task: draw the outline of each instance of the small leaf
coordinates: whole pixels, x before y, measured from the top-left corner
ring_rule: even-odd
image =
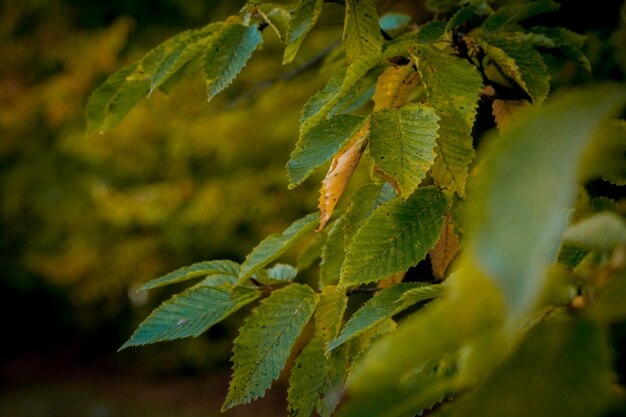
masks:
[[[262,271],[255,276],[255,279],[262,284],[271,286],[274,285],[280,285],[288,283],[292,281],[297,276],[298,270],[294,267],[288,264],[277,263],[270,268]]]
[[[528,101],[524,100],[507,100],[495,99],[492,104],[492,112],[498,129],[503,132],[507,130],[513,121],[523,114],[527,110],[533,106]]]
[[[353,115],[341,114],[322,121],[307,131],[300,137],[287,165],[287,170],[290,183],[288,188],[293,188],[301,183],[317,168],[329,160],[335,154],[352,138],[362,129],[367,121],[366,117]]]
[[[439,136],[435,150],[437,155],[431,173],[437,184],[452,191],[457,192],[460,196],[464,196],[468,167],[474,157],[471,134],[476,112],[480,90],[482,85],[482,79],[475,67],[464,60],[453,56],[426,45],[419,47],[417,60],[418,68],[424,84],[428,98],[428,103],[434,108],[441,119],[440,123]]]
[[[411,306],[419,301],[416,297],[400,302],[401,296],[409,290],[418,289],[422,287],[435,287],[438,289],[443,286],[439,284],[432,286],[420,283],[400,283],[382,290],[364,304],[360,309],[356,311],[348,321],[338,337],[331,341],[328,345],[328,351],[332,350],[348,341],[373,328],[379,324]],[[437,292],[436,289],[429,298],[435,298],[443,293],[441,291]]]
[[[558,10],[560,5],[550,0],[540,0],[532,2],[504,6],[500,8],[483,23],[482,28],[488,32],[499,30],[504,30],[508,27],[522,21],[541,14]]]
[[[395,30],[399,29],[410,24],[412,19],[410,15],[399,13],[385,13],[379,20],[379,25],[382,30],[386,32],[391,32]]]
[[[233,351],[233,375],[226,400],[221,410],[225,410],[239,404],[247,403],[263,395],[277,377],[285,364],[293,345],[311,316],[318,301],[318,297],[308,286],[297,284],[291,284],[286,287],[275,291],[255,308],[240,330],[239,336],[235,339]]]
[[[445,216],[444,222],[444,226],[441,232],[439,239],[433,248],[428,252],[431,259],[433,273],[437,279],[444,279],[446,270],[460,249],[458,236],[455,232],[453,223],[450,214]]]
[[[149,80],[133,78],[133,76],[139,67],[139,63],[134,63],[125,67],[108,77],[107,80],[90,95],[86,108],[87,122],[87,134],[91,135],[97,132],[102,133],[107,130],[116,126],[124,117],[149,91]]]
[[[611,212],[602,212],[585,219],[569,227],[565,232],[563,236],[563,240],[568,243],[576,246],[588,249],[594,249],[606,251],[610,251],[621,245],[626,245],[626,223],[623,218],[616,214]]]
[[[236,23],[226,26],[212,38],[211,46],[206,50],[203,59],[203,67],[207,85],[208,97],[209,102],[216,95],[227,87],[235,78],[246,64],[252,54],[262,42],[261,34],[255,25],[249,27]]]
[[[415,70],[414,65],[410,64],[405,66],[396,66],[388,67],[378,78],[375,91],[373,98],[374,104],[374,113],[386,108],[397,108],[403,106],[409,95],[419,83],[419,73]]]
[[[321,258],[319,275],[320,283],[320,287],[338,283],[341,270],[345,256],[345,246],[344,217],[342,216],[335,221],[328,232],[328,238],[323,248]]]
[[[400,198],[393,199],[376,209],[359,230],[348,249],[340,280],[340,286],[358,285],[378,280],[416,265],[425,257],[428,250],[436,243],[443,225],[443,218],[448,207],[448,201],[442,192],[434,188],[418,188],[406,201]]]
[[[317,21],[317,19],[322,11],[322,6],[325,0],[300,0],[293,12],[289,21],[289,27],[287,30],[287,43],[285,46],[285,53],[283,57],[283,65],[290,63],[295,58],[301,43]]]
[[[398,191],[401,196],[406,198],[416,189],[432,165],[435,157],[434,149],[436,142],[439,118],[433,109],[419,103],[413,103],[398,109],[386,109],[374,114],[372,118],[370,133],[370,150],[379,170],[383,175]]]
[[[217,274],[227,274],[235,276],[239,276],[239,265],[233,261],[227,260],[214,260],[196,263],[185,267],[180,268],[163,276],[153,280],[143,285],[141,289],[146,290],[156,288],[181,282],[198,277],[203,276]]]
[[[382,36],[380,32],[379,19],[376,7],[372,0],[346,0],[345,5],[345,20],[343,36],[343,42],[347,57],[350,62],[365,58],[376,57],[380,54],[383,42]]]
[[[240,287],[231,291],[222,288],[203,285],[196,285],[171,298],[156,309],[142,322],[133,335],[119,350],[132,346],[143,345],[161,341],[173,340],[192,336],[196,337],[240,308],[257,298],[259,294],[256,290]]]
[[[324,178],[320,192],[319,206],[320,212],[320,224],[317,230],[320,231],[329,220],[335,207],[349,180],[354,172],[363,152],[368,144],[367,140],[370,124],[368,120],[358,132],[340,149],[334,157],[325,178]]]
[[[494,60],[504,73],[508,77],[516,82],[529,96],[533,101],[534,104],[541,105],[547,97],[550,87],[549,81],[550,77],[548,69],[541,56],[531,45],[519,40],[502,37],[493,36],[485,39],[478,39],[479,44],[490,58]]]
[[[267,237],[257,245],[247,257],[241,267],[238,280],[238,284],[242,284],[254,274],[275,260],[290,248],[306,234],[314,228],[316,223],[319,219],[318,213],[312,213],[296,221],[280,234],[274,234]]]

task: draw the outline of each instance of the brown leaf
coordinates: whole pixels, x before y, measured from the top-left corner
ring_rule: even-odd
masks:
[[[500,131],[505,131],[513,121],[526,111],[532,107],[531,103],[525,100],[508,100],[494,99],[492,106],[492,113],[495,118],[496,124]]]
[[[397,273],[393,274],[386,278],[381,280],[377,283],[377,288],[384,289],[396,284],[402,282],[406,274],[406,271],[402,271]]]
[[[374,104],[374,113],[385,108],[398,108],[405,104],[405,102],[409,95],[419,83],[419,74],[412,63],[405,66],[395,66],[387,68],[378,78],[373,98]]]
[[[454,231],[454,226],[450,214],[446,214],[444,221],[444,227],[443,227],[438,241],[429,253],[431,260],[433,273],[437,279],[444,279],[446,270],[456,255],[460,248],[458,235]]]
[[[335,154],[325,178],[322,182],[322,187],[320,191],[319,207],[321,216],[320,220],[320,224],[317,231],[321,231],[330,218],[335,207],[349,180],[354,172],[363,152],[367,145],[370,122],[368,120],[363,127]]]

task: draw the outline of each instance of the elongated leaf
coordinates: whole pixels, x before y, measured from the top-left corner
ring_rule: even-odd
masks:
[[[323,181],[320,191],[319,205],[320,213],[320,224],[317,230],[320,231],[329,220],[336,205],[347,184],[355,170],[368,142],[368,137],[370,124],[368,120],[340,150],[334,156],[328,171]]]
[[[347,307],[348,300],[345,289],[341,289],[331,285],[328,285],[321,289],[320,300],[315,313],[316,337],[324,344],[325,344],[336,338],[341,328],[345,311]]]
[[[208,97],[209,102],[216,95],[227,87],[235,78],[246,64],[248,60],[262,41],[261,34],[255,25],[249,26],[250,27],[235,23],[226,26],[218,33],[213,37],[210,48],[207,49],[203,58],[203,67],[207,85]]]
[[[375,91],[373,98],[374,104],[374,113],[385,108],[397,108],[403,106],[409,95],[419,83],[419,74],[415,69],[413,64],[402,66],[396,66],[388,67],[378,78]]]
[[[603,329],[595,325],[581,321],[569,322],[542,322],[530,331],[513,354],[505,360],[475,392],[461,398],[443,411],[440,415],[460,417],[479,416],[492,417],[504,415],[514,417],[530,416],[545,417],[581,417],[601,415],[609,403],[611,395],[612,374],[609,350],[606,344],[607,337]],[[521,391],[526,395],[520,396]]]
[[[299,270],[304,270],[310,268],[317,259],[321,256],[323,248],[326,242],[327,236],[327,231],[323,231],[316,234],[307,244],[304,248],[298,255],[296,268]]]
[[[603,212],[585,219],[575,224],[566,230],[563,236],[564,241],[579,247],[602,250],[612,250],[621,245],[626,245],[626,223],[623,218],[614,213],[608,212]]]
[[[436,182],[440,185],[463,196],[465,188],[468,167],[474,157],[471,134],[475,116],[482,80],[475,67],[464,60],[450,55],[427,45],[419,47],[418,62],[418,68],[425,86],[428,97],[428,103],[434,108],[441,119],[436,151],[437,156],[431,172]]]
[[[441,232],[439,239],[433,248],[428,252],[431,259],[433,273],[437,278],[442,279],[445,277],[445,273],[453,259],[454,259],[460,248],[458,235],[454,232],[454,225],[450,214],[445,216],[444,222],[444,226]]]
[[[345,7],[345,20],[343,38],[343,43],[346,54],[350,62],[354,62],[358,59],[377,57],[380,53],[383,43],[383,39],[380,30],[378,13],[375,5],[372,0],[346,0]]]
[[[317,168],[332,158],[343,146],[361,130],[367,121],[367,117],[352,115],[343,114],[334,116],[327,120],[324,120],[307,131],[301,136],[287,164],[287,171],[290,183],[288,188],[293,188],[301,183]]]
[[[495,99],[492,104],[492,113],[494,116],[497,127],[502,131],[506,131],[513,121],[520,116],[527,110],[531,109],[531,104],[525,100],[505,100]]]
[[[384,203],[392,199],[395,195],[393,188],[388,182],[381,184],[366,184],[362,186],[352,195],[352,199],[346,211],[345,218],[345,243],[346,247],[350,246],[355,235],[358,230],[374,211]]]
[[[295,364],[291,371],[291,375],[289,379],[289,387],[287,396],[289,416],[294,417],[310,417],[319,399],[319,393],[322,389],[330,369],[330,364],[325,356],[323,347],[318,339],[314,338],[303,350],[297,359]]]
[[[583,38],[583,44],[585,38],[572,32],[559,28],[538,28],[529,33],[523,33],[515,35],[515,38],[528,43],[540,50],[557,54],[575,62],[591,73],[591,66],[589,60],[581,49],[563,38],[572,38],[574,43],[579,44],[578,36]]]
[[[448,199],[436,188],[419,188],[406,201],[400,198],[396,198],[382,205],[367,219],[354,238],[347,252],[340,279],[340,286],[356,285],[375,281],[414,266],[425,257],[428,250],[436,243],[443,225],[443,218],[448,206]]]
[[[154,67],[150,74],[150,94],[168,80],[186,64],[201,53],[203,49],[208,46],[213,35],[223,27],[223,24],[220,22],[211,24],[201,29],[186,31],[174,37],[168,42],[164,43],[159,53],[158,62]]]
[[[197,285],[174,296],[152,312],[140,325],[133,335],[120,349],[162,341],[171,340],[193,336],[197,336],[235,311],[257,298],[260,294],[255,290],[241,287],[231,291],[223,288]]]
[[[478,42],[490,58],[494,60],[506,75],[517,83],[531,98],[534,104],[541,105],[547,97],[550,87],[549,82],[550,78],[547,67],[543,60],[540,53],[527,43],[519,40],[493,36],[485,39],[479,39]]]
[[[335,76],[331,78],[327,84],[321,92],[313,96],[311,100],[304,106],[300,130],[301,135],[312,127],[326,118],[333,110],[337,105],[351,90],[359,81],[363,77],[378,63],[378,56],[371,58],[361,58],[356,60],[345,69],[345,74],[342,70]]]
[[[318,297],[308,286],[297,284],[292,284],[281,289],[276,290],[255,309],[240,330],[239,336],[234,340],[233,357],[233,375],[226,400],[222,408],[227,409],[239,404],[247,403],[263,395],[277,377],[284,366],[293,345],[311,316],[318,301]]]
[[[143,285],[141,289],[145,290],[173,284],[181,282],[198,277],[203,276],[217,274],[227,274],[235,276],[239,276],[239,265],[233,261],[227,260],[214,260],[196,263],[185,267],[180,268],[163,276],[153,280]]]
[[[347,368],[349,364],[348,350],[341,347],[330,353],[327,360],[329,364],[328,372],[321,390],[318,402],[316,406],[317,411],[321,417],[331,417],[341,400],[347,375]]]
[[[558,10],[560,5],[550,0],[541,0],[537,1],[519,4],[508,5],[500,8],[483,23],[482,28],[486,31],[504,30],[508,27],[526,19],[542,14]]]
[[[466,223],[474,228],[473,241],[469,246],[480,268],[496,281],[505,293],[512,317],[519,318],[534,302],[541,288],[546,267],[555,259],[561,238],[568,221],[568,209],[575,197],[577,168],[583,150],[600,124],[626,100],[626,89],[615,86],[600,86],[593,89],[573,91],[554,100],[540,111],[528,113],[498,139],[493,138],[482,165],[469,211],[473,215]]]
[[[296,55],[303,40],[315,24],[321,12],[324,0],[299,0],[298,4],[292,13],[287,31],[286,44],[283,60],[283,65],[292,62]]]
[[[328,238],[323,248],[321,257],[319,277],[320,281],[320,286],[332,285],[338,283],[341,270],[345,257],[345,236],[344,227],[345,223],[343,215],[335,221],[328,232]]]
[[[348,321],[338,337],[331,341],[328,345],[328,351],[332,350],[348,341],[373,328],[384,321],[390,318],[419,301],[416,297],[407,299],[405,302],[399,302],[403,294],[408,291],[414,289],[419,289],[425,286],[432,287],[428,285],[420,283],[400,283],[382,290],[368,301],[358,310],[353,315]],[[434,291],[432,298],[438,297],[443,292]],[[438,284],[433,287],[443,287]]]
[[[139,79],[133,76],[139,67],[139,63],[133,63],[111,75],[107,80],[90,95],[86,108],[87,122],[87,134],[101,133],[117,125],[124,117],[149,91],[149,82],[145,79]]]
[[[256,246],[246,258],[244,262],[241,266],[238,282],[238,284],[242,284],[254,274],[272,262],[294,245],[297,241],[314,228],[319,218],[318,213],[312,213],[296,221],[280,234],[274,234],[267,237]]]
[[[434,110],[420,103],[413,103],[398,109],[386,109],[374,114],[372,118],[370,133],[370,150],[378,168],[386,179],[398,190],[398,194],[405,198],[415,190],[434,162],[435,154],[434,150],[436,143],[439,117],[435,114]]]

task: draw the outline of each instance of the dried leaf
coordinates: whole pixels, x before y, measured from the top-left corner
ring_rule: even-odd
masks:
[[[450,214],[447,214],[444,219],[444,226],[441,231],[439,239],[433,248],[429,253],[431,260],[433,273],[436,278],[442,279],[445,277],[445,273],[448,267],[460,249],[459,242],[459,236],[454,231],[454,225]]]
[[[330,218],[338,200],[343,192],[349,180],[354,172],[363,152],[367,146],[369,129],[370,124],[369,121],[337,152],[333,159],[328,172],[322,183],[322,187],[320,191],[319,207],[321,216],[320,220],[320,224],[317,231],[321,231]]]
[[[492,106],[492,113],[495,118],[496,125],[500,131],[506,131],[512,122],[532,106],[527,100],[508,100],[494,99]]]
[[[403,281],[404,278],[406,274],[406,271],[400,271],[400,272],[393,274],[377,283],[377,288],[381,288],[382,289],[390,287]]]

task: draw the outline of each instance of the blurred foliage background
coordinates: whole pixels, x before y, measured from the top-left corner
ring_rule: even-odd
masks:
[[[113,355],[137,324],[171,292],[137,293],[138,285],[180,266],[202,260],[227,258],[239,261],[266,235],[280,230],[317,206],[319,176],[288,192],[284,167],[296,138],[300,109],[305,100],[324,84],[333,66],[320,71],[320,65],[308,65],[340,37],[343,8],[327,3],[321,20],[292,66],[281,67],[282,46],[273,32],[264,31],[265,47],[254,56],[235,84],[208,105],[202,77],[187,77],[169,96],[158,92],[135,108],[119,127],[103,135],[85,137],[84,105],[90,92],[114,71],[173,34],[236,14],[242,4],[238,1],[154,0],[79,1],[75,0],[6,0],[0,4],[0,290],[2,297],[0,308],[5,325],[0,382],[4,388],[47,371],[58,376],[85,363],[136,368],[138,373],[199,374],[226,367],[237,315],[202,337]],[[620,1],[594,1],[594,9],[568,1],[550,24],[564,26],[589,35],[587,50],[594,69],[593,79],[622,79],[626,70],[612,57],[625,51],[626,29],[620,21]],[[553,62],[553,90],[564,84],[587,83],[592,77],[569,62]],[[432,18],[420,1],[378,2],[382,14],[389,9],[411,13],[423,22]],[[0,415],[82,415],[80,410],[52,413],[44,406],[25,412],[14,399],[12,412],[0,408]],[[224,390],[214,394],[219,402]]]

